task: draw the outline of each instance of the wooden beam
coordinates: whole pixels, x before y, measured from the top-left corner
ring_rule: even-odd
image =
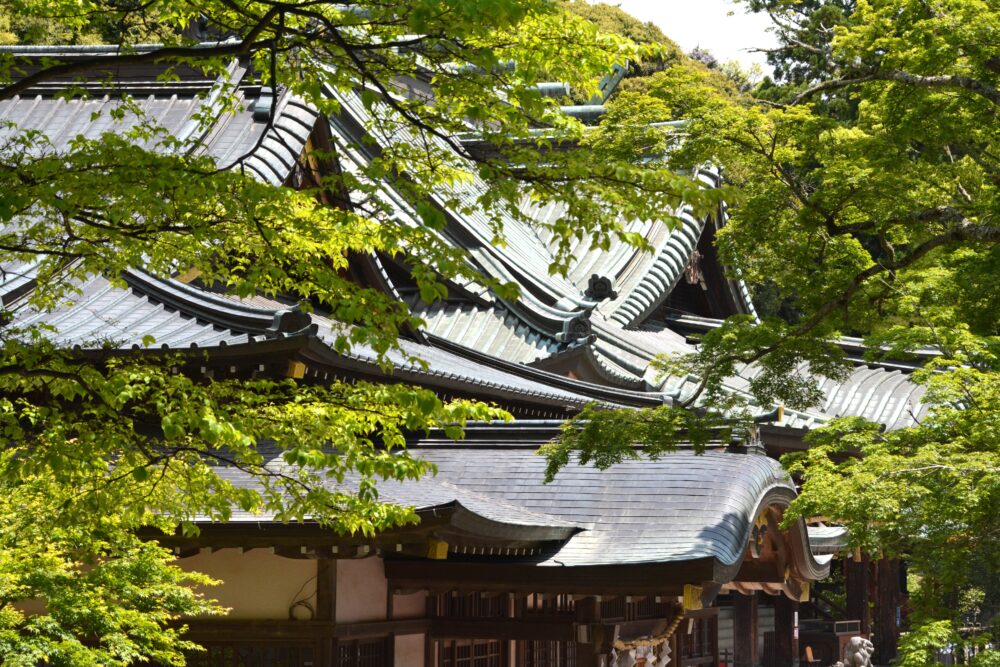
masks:
[[[738,582],[755,583],[784,583],[784,574],[782,570],[779,570],[778,565],[775,560],[747,559],[742,563],[734,581]]]
[[[438,517],[423,516],[419,524],[401,527],[384,532],[374,539],[359,535],[355,537],[339,535],[334,531],[314,523],[293,523],[285,524],[266,521],[222,524],[213,523],[200,526],[200,534],[194,539],[179,534],[165,535],[154,529],[142,529],[137,532],[141,538],[157,541],[165,546],[185,550],[207,547],[216,549],[231,548],[277,548],[288,549],[287,554],[303,558],[327,555],[334,557],[355,556],[357,547],[376,547],[383,545],[394,551],[397,544],[420,546],[425,552],[427,537],[434,531],[447,524],[449,512],[440,512]]]
[[[401,635],[424,634],[428,632],[433,623],[427,619],[420,618],[416,619],[399,619],[395,620],[337,624],[333,627],[334,636],[338,639],[354,639],[390,635]]]
[[[423,634],[429,631],[432,621],[422,618],[337,624],[331,621],[294,621],[275,619],[247,620],[239,619],[187,619],[183,622],[189,629],[184,637],[199,642],[245,641],[249,638],[261,642],[285,642],[295,644],[307,644],[320,639],[353,639],[384,636],[389,634],[402,635]]]

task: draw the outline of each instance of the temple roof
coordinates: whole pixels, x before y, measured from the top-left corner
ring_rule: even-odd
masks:
[[[135,270],[124,275],[127,287],[117,287],[101,276],[89,279],[52,311],[37,311],[23,297],[6,306],[13,311],[13,326],[44,324],[51,328],[46,335],[59,344],[97,351],[145,349],[183,351],[190,348],[233,355],[233,345],[245,345],[248,360],[254,348],[279,340],[298,344],[287,352],[307,362],[313,375],[337,373],[344,377],[361,375],[376,380],[407,381],[449,393],[459,392],[486,400],[527,402],[537,405],[537,415],[574,412],[592,402],[619,407],[660,405],[665,398],[658,394],[614,391],[452,346],[447,348],[401,338],[398,350],[387,355],[394,368],[390,376],[381,369],[377,352],[362,344],[354,344],[347,355],[334,352],[334,340],[342,327],[319,314],[290,316],[294,308],[260,297],[248,304],[173,280],[161,280]],[[283,323],[304,317],[290,329]],[[421,358],[427,365],[416,364],[409,357]]]
[[[738,577],[755,524],[769,511],[783,511],[795,496],[795,486],[777,461],[759,454],[732,451],[717,442],[700,455],[686,445],[656,458],[621,462],[604,470],[572,461],[547,484],[544,480],[546,461],[536,450],[557,435],[562,421],[522,420],[509,423],[498,422],[469,424],[464,440],[454,441],[439,431],[413,437],[408,447],[412,455],[435,465],[437,473],[416,480],[379,482],[379,500],[415,508],[428,536],[448,541],[448,562],[480,562],[483,557],[499,562],[546,568],[580,568],[704,563],[720,585]],[[801,521],[785,532],[796,562],[790,564],[799,580],[816,580],[829,574],[829,555],[843,547],[843,529],[808,528]],[[400,534],[388,530],[380,539],[385,556],[393,557],[392,543],[404,542],[415,528],[403,527]],[[228,467],[219,471],[235,484],[254,484],[245,474]],[[234,521],[268,523],[268,517],[237,511]],[[275,470],[286,466],[278,451],[264,447]],[[342,483],[330,481],[331,488],[350,491],[358,482],[351,476]],[[212,529],[207,524],[203,531],[207,545],[212,545]],[[466,513],[457,517],[453,512],[459,507]],[[816,535],[817,545],[810,545],[810,536]]]
[[[601,250],[583,239],[572,249],[573,259],[567,277],[549,275],[548,268],[555,255],[545,224],[560,213],[559,207],[522,206],[538,226],[512,216],[504,217],[507,246],[492,245],[493,225],[483,214],[446,210],[448,240],[466,249],[475,268],[494,278],[514,281],[522,286],[522,299],[509,303],[471,285],[477,297],[425,304],[411,292],[399,290],[416,315],[426,319],[425,332],[456,346],[447,352],[425,345],[411,351],[431,363],[429,369],[407,368],[415,382],[458,379],[469,393],[490,387],[506,396],[579,406],[596,397],[610,405],[608,389],[629,392],[625,405],[662,404],[664,393],[683,400],[698,384],[698,377],[658,377],[649,364],[657,354],[687,354],[694,349],[672,326],[647,320],[651,312],[666,300],[691,258],[707,223],[679,210],[681,225],[673,230],[654,222],[630,222],[625,227],[643,234],[656,251],[646,254],[618,241]],[[130,72],[112,90],[96,85],[89,99],[61,100],[52,85],[0,103],[0,117],[23,128],[42,129],[57,149],[65,149],[73,136],[125,130],[137,121],[132,114],[115,121],[109,112],[127,92],[174,136],[188,141],[192,150],[208,153],[224,165],[243,156],[243,165],[259,178],[278,184],[289,179],[318,114],[284,91],[268,100],[267,91],[247,81],[247,68],[234,60],[225,76],[209,81],[188,70],[174,83],[158,82],[150,71]],[[251,341],[237,321],[231,330],[222,300],[189,296],[183,316],[151,301],[136,304],[102,278],[91,278],[72,307],[44,316],[59,327],[55,340],[80,345],[140,345],[146,335],[171,348]],[[812,428],[835,416],[858,414],[896,428],[913,423],[927,408],[919,402],[923,389],[911,383],[903,368],[860,366],[846,382],[822,381],[825,404],[810,410],[786,410],[786,428]],[[339,94],[342,113],[330,121],[344,169],[353,170],[370,158],[361,140],[369,114],[356,96]],[[29,264],[6,265],[0,280],[0,297],[7,306],[31,289],[34,267]],[[213,90],[231,85],[244,105],[234,113],[215,113],[213,123],[199,124],[193,117],[212,104]],[[387,182],[380,184],[384,195],[403,219],[415,217],[403,197]],[[485,185],[475,180],[470,187],[446,193],[471,205]],[[728,383],[732,392],[743,393],[757,370],[750,366]],[[468,360],[467,350],[483,353],[495,360],[480,359],[466,372],[454,355]],[[606,277],[614,293],[597,294],[590,288],[593,275]],[[274,104],[274,126],[269,131],[259,112],[261,104]],[[744,310],[753,311],[744,284],[731,280]],[[567,391],[553,373],[569,374],[584,382]],[[511,365],[532,365],[555,372],[537,377]],[[709,170],[698,175],[708,188],[715,184],[717,176]],[[365,364],[372,363],[374,353],[359,348],[356,353]],[[680,331],[702,326],[690,316]],[[271,318],[280,304],[261,317]]]
[[[725,222],[725,207],[721,207],[713,221],[693,217],[685,207],[675,212],[680,224],[672,229],[660,221],[626,221],[624,229],[642,234],[655,250],[650,254],[616,240],[606,248],[591,247],[590,238],[578,239],[572,249],[568,275],[553,275],[548,271],[555,257],[555,241],[546,227],[563,213],[559,205],[538,206],[522,201],[521,210],[532,222],[509,215],[503,217],[505,245],[493,245],[494,225],[485,215],[446,208],[443,196],[437,201],[449,222],[444,234],[448,241],[468,251],[471,265],[494,279],[518,283],[522,297],[513,302],[500,299],[481,287],[462,285],[458,292],[470,291],[473,295],[427,304],[404,285],[396,286],[413,313],[423,318],[426,332],[459,345],[520,364],[529,364],[627,390],[650,390],[685,400],[701,383],[698,377],[659,376],[649,365],[657,355],[687,354],[696,349],[670,326],[650,318],[666,301],[682,276],[706,241],[702,236]],[[823,381],[820,387],[827,397],[824,405],[806,409],[786,409],[784,427],[809,430],[836,416],[860,415],[896,428],[912,424],[927,408],[919,402],[924,390],[896,371],[859,368],[846,382]],[[341,116],[330,119],[334,138],[350,172],[369,158],[355,147],[366,133],[376,144],[413,136],[393,125],[393,137],[384,136],[357,95],[332,93],[342,104]],[[713,273],[733,313],[755,314],[747,287],[742,281],[725,279],[721,267],[713,267]],[[473,177],[471,186],[451,188],[447,193],[471,209],[485,185]],[[726,383],[733,393],[748,396],[749,381],[760,369],[749,367]],[[401,196],[383,183],[384,199],[393,203],[403,219],[415,217]],[[708,169],[696,175],[706,188],[718,185],[718,174]],[[599,295],[591,288],[594,277],[608,279]],[[757,406],[764,412],[772,406]]]
[[[490,448],[490,443],[478,442],[474,446],[460,445],[416,450],[419,457],[435,464],[438,470],[437,479],[522,507],[528,511],[543,512],[585,527],[539,564],[550,566],[573,566],[666,562],[712,558],[727,566],[740,563],[753,521],[767,500],[781,499],[787,502],[794,498],[794,487],[778,463],[767,457],[711,451],[699,456],[688,450],[667,454],[654,461],[642,460],[620,463],[604,471],[572,462],[549,484],[543,484],[546,461],[531,449]]]
[[[545,217],[559,215],[558,208],[528,210],[536,224],[511,214],[503,218],[506,247],[494,245],[495,224],[473,205],[486,184],[477,180],[434,198],[449,220],[443,237],[468,251],[470,264],[492,278],[520,283],[523,298],[509,302],[482,291],[475,302],[456,300],[428,306],[410,300],[427,321],[426,335],[400,339],[398,350],[388,353],[394,372],[387,376],[374,349],[356,343],[348,354],[335,352],[334,339],[344,327],[317,313],[306,315],[283,303],[261,297],[239,301],[196,286],[132,271],[123,274],[124,287],[98,276],[85,281],[54,310],[41,313],[25,301],[33,282],[31,265],[9,266],[0,288],[4,307],[13,310],[15,325],[48,323],[54,341],[88,351],[153,354],[197,348],[202,371],[217,357],[235,374],[238,360],[257,367],[293,359],[306,367],[301,379],[320,382],[340,378],[406,382],[431,388],[446,396],[469,396],[541,416],[566,418],[594,401],[605,407],[656,407],[697,384],[697,378],[658,378],[648,369],[651,358],[660,353],[682,354],[693,349],[680,334],[646,321],[682,276],[708,224],[681,209],[677,228],[632,221],[625,226],[644,235],[655,251],[647,254],[617,242],[602,250],[580,241],[568,276],[549,275],[554,252],[544,230]],[[709,562],[713,578],[736,577],[755,521],[770,508],[785,508],[794,497],[795,487],[777,462],[766,457],[728,451],[720,444],[701,456],[685,449],[650,460],[627,461],[603,470],[571,463],[549,485],[544,483],[545,460],[534,451],[555,436],[560,422],[520,422],[471,429],[469,440],[457,443],[431,436],[414,440],[412,451],[438,468],[437,477],[378,485],[383,500],[413,507],[429,524],[439,511],[447,514],[449,531],[470,540],[453,542],[454,557],[463,558],[484,541],[538,543],[529,564],[550,568]],[[260,179],[275,184],[288,183],[316,120],[316,113],[285,92],[274,95],[244,81],[248,70],[235,61],[225,78],[213,82],[186,75],[176,86],[154,81],[141,72],[122,84],[171,134],[226,166],[237,159]],[[45,132],[58,150],[67,148],[72,137],[127,129],[134,116],[115,122],[107,112],[118,100],[116,93],[95,87],[92,99],[60,101],[49,87],[0,103],[0,117]],[[333,93],[341,102],[341,115],[328,120],[344,171],[353,171],[368,158],[362,136],[369,118],[357,95]],[[890,415],[888,397],[907,390],[903,385],[859,379],[855,393],[832,391],[833,402],[864,414],[873,402],[886,407],[874,415]],[[234,85],[241,103],[234,113],[218,111],[207,126],[194,120],[219,85]],[[558,375],[526,364],[575,356],[591,365],[596,381]],[[803,551],[797,567],[807,581],[825,576],[829,564],[812,556],[804,524],[788,532]],[[404,222],[416,218],[404,198],[385,181],[380,190]],[[821,412],[789,412],[788,426],[812,426],[829,418]],[[744,285],[734,285],[744,311],[753,313]],[[591,283],[594,275],[614,283],[600,295]],[[453,196],[465,205],[450,211],[445,202]],[[710,188],[715,176],[708,172],[699,175]],[[268,519],[237,514],[244,523]],[[272,103],[274,124],[263,122]]]
[[[79,286],[79,293],[66,299],[52,311],[40,311],[29,306],[15,307],[14,326],[48,325],[53,328],[47,335],[55,344],[93,349],[130,349],[134,347],[165,347],[175,349],[194,346],[203,347],[248,343],[251,339],[247,332],[224,328],[175,309],[147,294],[114,286],[105,277],[95,276]]]
[[[233,60],[225,75],[215,79],[198,78],[189,71],[173,83],[156,80],[162,69],[142,69],[129,76],[116,72],[115,86],[109,88],[96,79],[93,86],[84,87],[89,96],[67,99],[55,96],[66,84],[50,83],[0,102],[0,120],[14,125],[0,125],[0,139],[25,130],[39,130],[47,137],[54,151],[66,151],[75,137],[82,136],[93,139],[106,132],[121,134],[137,126],[140,118],[127,110],[120,118],[111,112],[124,107],[124,101],[127,96],[145,113],[146,118],[164,129],[167,135],[185,143],[190,151],[211,156],[222,167],[229,167],[245,156],[244,166],[263,181],[282,184],[292,171],[319,114],[287,91],[274,95],[248,79],[248,66]],[[26,47],[1,47],[0,52],[33,57],[54,57]],[[223,111],[218,99],[224,90],[234,95],[236,112]],[[267,113],[260,113],[260,105],[274,104],[274,121],[269,128]],[[149,140],[144,147],[157,150],[156,140]],[[200,120],[201,114],[206,114],[210,122]]]

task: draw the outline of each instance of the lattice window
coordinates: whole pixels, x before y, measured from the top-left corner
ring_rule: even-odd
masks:
[[[313,647],[241,643],[218,644],[206,646],[206,650],[188,656],[186,663],[192,667],[313,667],[315,664]]]
[[[392,653],[388,639],[384,638],[338,642],[336,649],[336,667],[390,667],[392,663]]]
[[[716,663],[718,652],[718,620],[717,615],[712,613],[682,621],[679,630],[679,648],[681,665],[706,665]],[[687,628],[690,622],[690,632],[684,632]]]
[[[576,667],[576,642],[544,641],[517,641],[518,667]]]
[[[542,594],[530,594],[520,599],[520,609],[523,614],[554,614],[573,613],[575,609],[575,604],[571,595],[561,594]]]
[[[458,640],[454,641],[437,641],[438,667],[506,667],[505,642],[497,640]]]
[[[433,615],[442,618],[502,618],[508,616],[508,600],[506,595],[500,594],[471,593],[467,594],[453,592],[436,596],[431,602]]]
[[[632,603],[631,616],[631,620],[641,620],[659,618],[671,618],[674,614],[674,607],[672,601],[665,599],[657,600],[656,596],[648,596],[639,598]]]
[[[658,618],[670,618],[673,614],[672,603],[668,600],[662,600],[658,602],[654,596],[632,598],[618,597],[603,599],[600,604],[600,612],[602,620],[617,621],[628,621]]]
[[[610,598],[602,599],[600,603],[600,618],[606,620],[626,620],[627,606],[626,599],[623,597]]]

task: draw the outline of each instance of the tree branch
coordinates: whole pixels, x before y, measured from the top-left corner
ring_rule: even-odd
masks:
[[[797,104],[822,91],[839,89],[861,83],[876,81],[889,81],[908,84],[920,87],[957,89],[969,91],[987,100],[996,106],[1000,106],[1000,90],[973,78],[960,75],[920,75],[898,70],[878,68],[855,70],[857,75],[821,82],[803,91],[792,100],[792,104]]]
[[[876,263],[855,276],[838,295],[819,307],[812,315],[775,343],[757,349],[745,355],[730,354],[713,359],[713,365],[736,361],[750,365],[780,348],[785,341],[807,335],[822,324],[831,314],[848,305],[853,297],[874,277],[887,272],[894,273],[911,266],[936,248],[959,242],[984,243],[1000,243],[1000,227],[973,224],[951,207],[940,207],[916,215],[919,220],[959,221],[959,225],[922,243],[895,262]],[[709,373],[702,373],[702,379],[692,394],[679,405],[684,408],[690,408],[709,385]]]
[[[126,65],[153,63],[190,58],[204,59],[221,56],[235,56],[248,55],[273,43],[273,39],[256,40],[279,13],[279,8],[272,8],[263,16],[242,41],[231,43],[217,43],[213,46],[171,47],[161,48],[146,52],[111,56],[100,56],[52,65],[8,84],[0,88],[0,100],[9,99],[29,89],[38,83],[58,77],[84,72],[97,67],[115,67]]]

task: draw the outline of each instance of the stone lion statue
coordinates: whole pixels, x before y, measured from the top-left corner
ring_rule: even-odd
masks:
[[[852,637],[845,646],[844,651],[844,658],[842,662],[838,662],[835,667],[872,667],[871,658],[874,652],[874,647],[871,641],[862,637]]]

